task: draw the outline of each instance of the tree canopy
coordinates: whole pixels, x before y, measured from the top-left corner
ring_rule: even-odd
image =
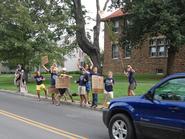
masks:
[[[133,0],[131,1],[125,0],[124,9],[126,13],[127,11],[127,22],[126,27],[124,30],[123,34],[123,39],[124,41],[128,41],[128,40],[134,43],[138,43],[147,33],[150,36],[165,35],[170,41],[170,47],[172,47],[176,48],[182,46],[185,42],[185,7],[185,1],[181,0],[173,1],[175,0]]]
[[[0,56],[0,61],[8,62],[9,64],[14,63],[20,63],[27,67],[30,63],[35,63],[35,59],[40,59],[40,57],[43,53],[47,53],[52,57],[61,57],[64,50],[57,46],[56,42],[61,39],[62,35],[66,34],[68,28],[71,28],[71,25],[69,23],[70,18],[69,17],[69,9],[67,9],[65,3],[64,5],[62,0],[9,0],[3,1],[5,0],[0,0],[0,52],[1,58]]]
[[[185,1],[183,0],[112,0],[113,2],[113,7],[119,7],[123,8],[123,11],[127,14],[125,17],[124,29],[122,34],[121,41],[125,44],[129,43],[133,44],[130,46],[138,46],[138,44],[142,43],[146,38],[151,37],[162,35],[166,37],[166,38],[169,42],[168,51],[168,63],[167,74],[171,73],[171,69],[173,66],[176,52],[178,51],[180,47],[184,46],[185,42]]]

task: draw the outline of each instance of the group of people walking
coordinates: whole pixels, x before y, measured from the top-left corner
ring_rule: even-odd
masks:
[[[46,100],[49,92],[51,95],[53,105],[54,104],[58,106],[60,105],[60,100],[63,96],[66,100],[66,94],[70,97],[72,102],[74,102],[70,88],[56,88],[56,79],[59,77],[72,78],[72,76],[71,76],[66,73],[66,69],[64,67],[59,73],[59,70],[56,63],[55,63],[49,68],[48,68],[44,65],[41,66],[46,70],[46,72],[50,73],[50,86],[47,90],[45,85],[44,84],[45,79],[38,70],[35,74],[34,79],[36,83],[36,92],[38,96],[38,100],[40,101],[40,93],[43,89],[45,95]],[[97,92],[91,88],[92,84],[91,85],[92,77],[93,75],[100,76],[102,75],[98,72],[98,68],[94,66],[93,65],[91,61],[90,65],[87,64],[81,65],[79,60],[77,64],[77,66],[79,69],[81,73],[78,80],[76,82],[78,85],[78,94],[80,97],[80,105],[81,107],[90,105],[92,108],[96,108],[98,105],[98,92]],[[104,79],[104,96],[103,107],[106,107],[109,100],[114,98],[114,87],[115,81],[113,77],[113,72],[109,71]],[[135,79],[134,76],[135,70],[129,65],[128,64],[127,68],[124,73],[128,78],[129,85],[128,88],[128,96],[133,96],[135,95],[134,90],[135,89],[137,84]],[[21,70],[20,66],[19,66],[16,71],[15,76],[15,81],[18,87],[19,85],[20,87],[20,79],[23,71]],[[92,90],[92,101],[90,101],[90,93]]]

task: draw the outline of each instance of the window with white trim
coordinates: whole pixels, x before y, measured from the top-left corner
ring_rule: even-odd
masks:
[[[130,58],[131,56],[131,47],[130,46],[126,46],[125,49],[125,58]]]
[[[167,41],[166,37],[155,37],[151,38],[149,43],[150,47],[149,52],[150,57],[164,57],[168,56],[168,51],[169,41]]]
[[[157,56],[157,48],[155,46],[151,46],[153,47],[150,47],[150,56],[153,57]]]
[[[158,56],[165,56],[165,46],[161,46],[157,49],[159,49],[158,52]]]
[[[119,58],[119,48],[117,44],[112,44],[112,58],[115,59]]]
[[[119,32],[119,28],[120,24],[119,21],[114,21],[113,24],[112,32],[113,30],[113,32],[118,33]]]

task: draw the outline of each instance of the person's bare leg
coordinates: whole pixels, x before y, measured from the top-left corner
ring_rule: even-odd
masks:
[[[130,90],[131,94],[131,96],[135,96],[135,94],[133,90]]]
[[[85,106],[87,106],[88,105],[87,94],[85,94],[84,97]]]
[[[41,91],[37,90],[38,100],[40,101],[41,100],[40,97],[40,92]]]
[[[129,87],[128,90],[128,96],[131,96],[130,89]]]
[[[82,108],[83,101],[83,97],[84,96],[80,95],[80,105]]]
[[[16,81],[16,85],[17,85],[18,92],[20,92],[20,82],[18,81]]]
[[[56,95],[56,99],[57,103],[56,106],[60,106],[60,100],[62,96],[59,94]]]
[[[128,96],[133,96],[132,91],[131,89],[129,94],[131,94]]]
[[[58,94],[55,95],[56,105],[58,104],[58,98],[59,100],[58,96],[59,98]]]
[[[91,104],[90,101],[89,93],[91,92],[88,92],[87,95],[87,100],[88,104]]]
[[[45,98],[47,99],[48,98],[47,95],[47,91],[44,87]]]
[[[103,107],[106,107],[108,98],[107,94],[104,95],[104,100]]]
[[[65,93],[64,93],[62,97],[64,98],[61,100],[67,101],[67,97]]]
[[[73,98],[71,94],[70,89],[66,89],[68,90],[66,91],[72,102],[74,102]]]
[[[82,95],[82,106],[84,106],[85,102],[85,97],[86,96]]]
[[[56,103],[55,102],[55,93],[52,93],[51,96],[52,100],[52,104]]]
[[[72,102],[74,102],[74,100],[70,92],[69,95],[69,96]]]
[[[85,94],[84,97],[84,102],[86,106],[88,103],[87,94]]]

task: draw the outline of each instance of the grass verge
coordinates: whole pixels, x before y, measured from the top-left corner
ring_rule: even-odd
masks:
[[[145,93],[155,84],[163,77],[161,76],[148,74],[144,74],[142,75],[138,74],[136,77],[137,83],[138,84],[136,89],[135,91],[136,95],[141,95]],[[126,77],[121,75],[115,75],[114,77],[115,81],[114,92],[114,96],[115,98],[125,96],[127,96],[127,92],[128,84]],[[17,88],[16,87],[13,82],[14,78],[14,75],[10,74],[1,74],[0,77],[0,89],[2,89],[16,91]],[[35,81],[32,79],[34,78],[29,78],[29,83],[27,84],[29,93],[34,94],[36,94],[35,87],[36,89]],[[79,75],[75,74],[73,74],[73,79],[71,83],[71,88],[70,88],[72,93],[77,93],[77,89],[78,85],[74,82],[78,79]],[[46,79],[45,84],[48,88],[49,86],[49,76],[50,75],[46,74],[44,75]],[[103,99],[103,94],[100,94],[99,97],[99,103],[102,103]],[[76,100],[80,100],[78,96],[73,98]],[[43,93],[42,94],[43,96]]]

